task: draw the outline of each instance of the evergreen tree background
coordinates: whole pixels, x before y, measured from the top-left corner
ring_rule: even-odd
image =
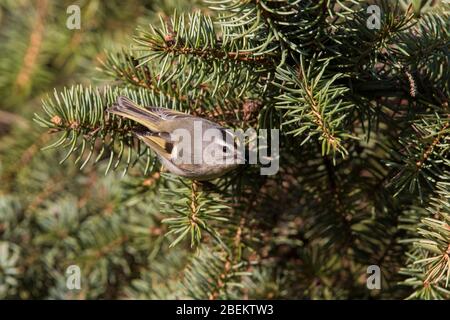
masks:
[[[101,1],[1,0],[0,13],[0,298],[110,299],[276,299],[450,299],[450,244],[449,1],[263,0],[163,0]],[[245,166],[213,182],[214,189],[162,172],[154,154],[131,135],[132,123],[106,113],[106,109],[121,94],[139,103],[175,109],[208,118],[231,128],[280,128],[280,171],[275,176],[262,176],[258,166]],[[369,265],[379,265],[382,275],[381,290],[369,290],[365,284]],[[81,30],[66,29],[67,7],[73,4],[81,6]],[[80,290],[69,290],[66,285],[66,268],[78,265],[82,274]],[[380,30],[367,28],[367,7],[375,2],[381,9]]]

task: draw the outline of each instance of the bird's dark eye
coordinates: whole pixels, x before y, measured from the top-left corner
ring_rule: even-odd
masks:
[[[224,153],[227,152],[227,147],[225,146],[223,146],[223,151]]]

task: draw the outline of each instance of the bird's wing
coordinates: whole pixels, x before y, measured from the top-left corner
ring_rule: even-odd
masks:
[[[161,119],[166,120],[178,119],[187,118],[195,118],[195,116],[178,111],[177,111],[170,109],[159,107],[146,107],[146,109],[147,109],[153,113],[158,115]]]
[[[135,121],[146,127],[153,132],[157,132],[161,131],[160,124],[162,120],[160,116],[149,109],[142,108],[132,101],[126,97],[120,96],[117,100],[117,102],[107,109],[107,111],[114,114],[119,115],[124,117]]]
[[[165,131],[161,125],[164,121],[176,119],[189,118],[196,118],[194,116],[177,111],[160,107],[141,107],[139,106],[128,98],[124,96],[120,96],[116,103],[106,110],[111,113],[116,114],[135,121],[143,125],[153,132],[158,132]]]
[[[145,130],[133,131],[135,135],[147,145],[161,157],[163,161],[162,162],[163,164],[168,166],[167,169],[172,172],[176,173],[180,175],[184,175],[188,174],[193,175],[198,169],[199,165],[191,164],[182,164],[174,165],[172,160],[172,152],[174,145],[170,139],[170,135],[166,133],[154,133],[144,129]]]
[[[173,147],[173,143],[170,138],[170,135],[166,133],[153,132],[146,130],[134,130],[133,133],[141,140],[153,149],[157,154],[166,159],[169,160],[171,159],[171,154]]]

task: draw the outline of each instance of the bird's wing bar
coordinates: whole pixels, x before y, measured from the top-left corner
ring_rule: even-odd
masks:
[[[160,133],[156,132],[156,133],[148,131],[133,131],[134,134],[145,143],[152,147],[160,156],[166,158],[164,159],[171,160],[171,153],[173,149],[173,143],[170,139],[170,135],[167,133]]]

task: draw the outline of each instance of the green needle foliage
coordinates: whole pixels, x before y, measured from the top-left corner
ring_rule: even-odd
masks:
[[[81,30],[66,29],[67,9],[72,1],[3,1],[0,5],[0,216],[0,298],[117,299],[450,299],[450,127],[449,123],[450,71],[449,33],[450,22],[448,1],[264,0],[133,0],[125,5],[120,1],[80,1]],[[260,175],[260,165],[244,165],[223,177],[207,182],[190,181],[164,172],[153,151],[132,135],[138,124],[106,112],[119,96],[126,96],[140,105],[163,107],[199,116],[233,129],[278,129],[280,133],[280,169],[276,175]],[[381,288],[373,291],[366,284],[368,266],[380,266]],[[374,3],[381,9],[380,29],[369,29],[367,8]],[[67,287],[67,269],[75,264],[81,272],[81,288]]]

